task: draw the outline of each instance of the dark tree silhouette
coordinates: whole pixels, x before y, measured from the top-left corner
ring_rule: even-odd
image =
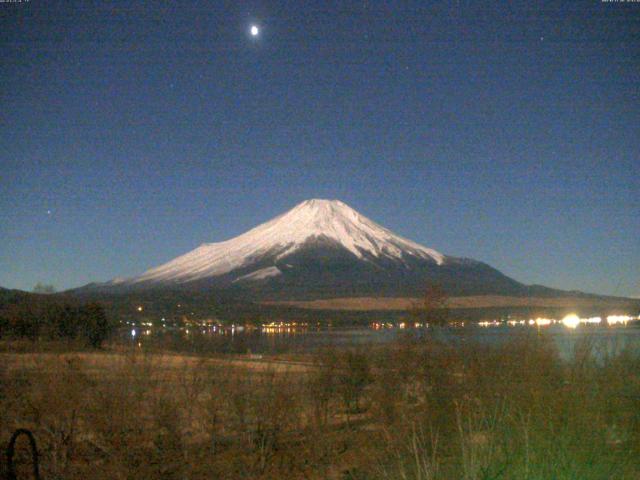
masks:
[[[449,310],[447,306],[449,297],[443,287],[438,284],[428,284],[423,295],[413,305],[410,312],[414,321],[435,326],[444,326],[448,323],[449,315]]]
[[[109,321],[102,305],[95,303],[91,303],[80,307],[80,317],[82,320],[81,328],[83,332],[83,335],[89,345],[95,348],[99,348],[102,344],[112,333],[113,327]]]

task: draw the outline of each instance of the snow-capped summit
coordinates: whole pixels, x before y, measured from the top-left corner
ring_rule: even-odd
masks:
[[[192,251],[128,281],[129,284],[148,283],[184,283],[228,274],[239,269],[243,269],[234,281],[259,280],[279,275],[281,271],[275,264],[315,242],[321,242],[347,251],[356,259],[366,261],[385,259],[402,261],[410,257],[441,266],[445,261],[445,255],[397,235],[362,215],[341,201],[335,200],[312,199],[302,202],[287,212],[237,237],[221,242],[204,244]],[[254,263],[258,269],[247,271]]]
[[[504,294],[527,295],[526,286],[510,278],[488,265],[474,260],[448,256],[397,235],[359,213],[341,201],[314,199],[302,202],[283,214],[236,237],[222,242],[206,243],[187,253],[136,277],[91,285],[78,289],[85,293],[96,291],[118,294],[143,290],[182,290],[197,291],[216,296],[229,294],[254,301],[280,299],[304,299],[370,296],[419,296],[428,283],[438,283],[451,295]]]

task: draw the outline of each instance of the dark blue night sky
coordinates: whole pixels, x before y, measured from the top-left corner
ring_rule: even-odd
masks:
[[[32,0],[26,3],[0,3],[0,286],[30,290],[36,282],[52,283],[59,289],[141,272],[207,242],[229,239],[309,198],[337,198],[397,233],[448,254],[481,259],[520,281],[608,294],[640,296],[640,3],[566,2],[310,2],[180,1],[176,2]],[[252,23],[261,27],[257,37],[249,35]]]

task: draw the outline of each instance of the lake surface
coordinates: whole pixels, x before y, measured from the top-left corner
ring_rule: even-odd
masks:
[[[237,328],[169,331],[146,330],[142,329],[134,335],[126,335],[129,341],[140,346],[151,345],[201,353],[270,354],[304,352],[309,352],[325,347],[363,347],[388,343],[405,337],[420,338],[431,336],[439,340],[455,343],[475,341],[481,344],[496,345],[523,335],[543,334],[552,338],[563,358],[570,359],[573,355],[577,344],[588,340],[596,355],[603,358],[606,354],[616,354],[627,348],[640,352],[640,321],[635,319],[610,325],[605,322],[577,322],[568,326],[560,321],[553,321],[538,323],[534,321],[504,322],[460,325],[435,329],[431,328],[363,327],[341,329],[298,327],[293,328],[251,329]]]

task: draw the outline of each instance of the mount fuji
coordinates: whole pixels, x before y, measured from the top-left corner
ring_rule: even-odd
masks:
[[[283,214],[232,239],[215,243],[206,243],[187,253],[135,277],[86,286],[82,289],[115,293],[157,289],[198,290],[221,289],[249,293],[255,298],[270,300],[287,299],[306,299],[370,295],[381,296],[412,296],[420,293],[430,281],[440,284],[452,295],[498,294],[519,295],[530,294],[530,288],[508,277],[485,263],[469,259],[449,256],[397,235],[337,200],[312,199],[303,202]]]

